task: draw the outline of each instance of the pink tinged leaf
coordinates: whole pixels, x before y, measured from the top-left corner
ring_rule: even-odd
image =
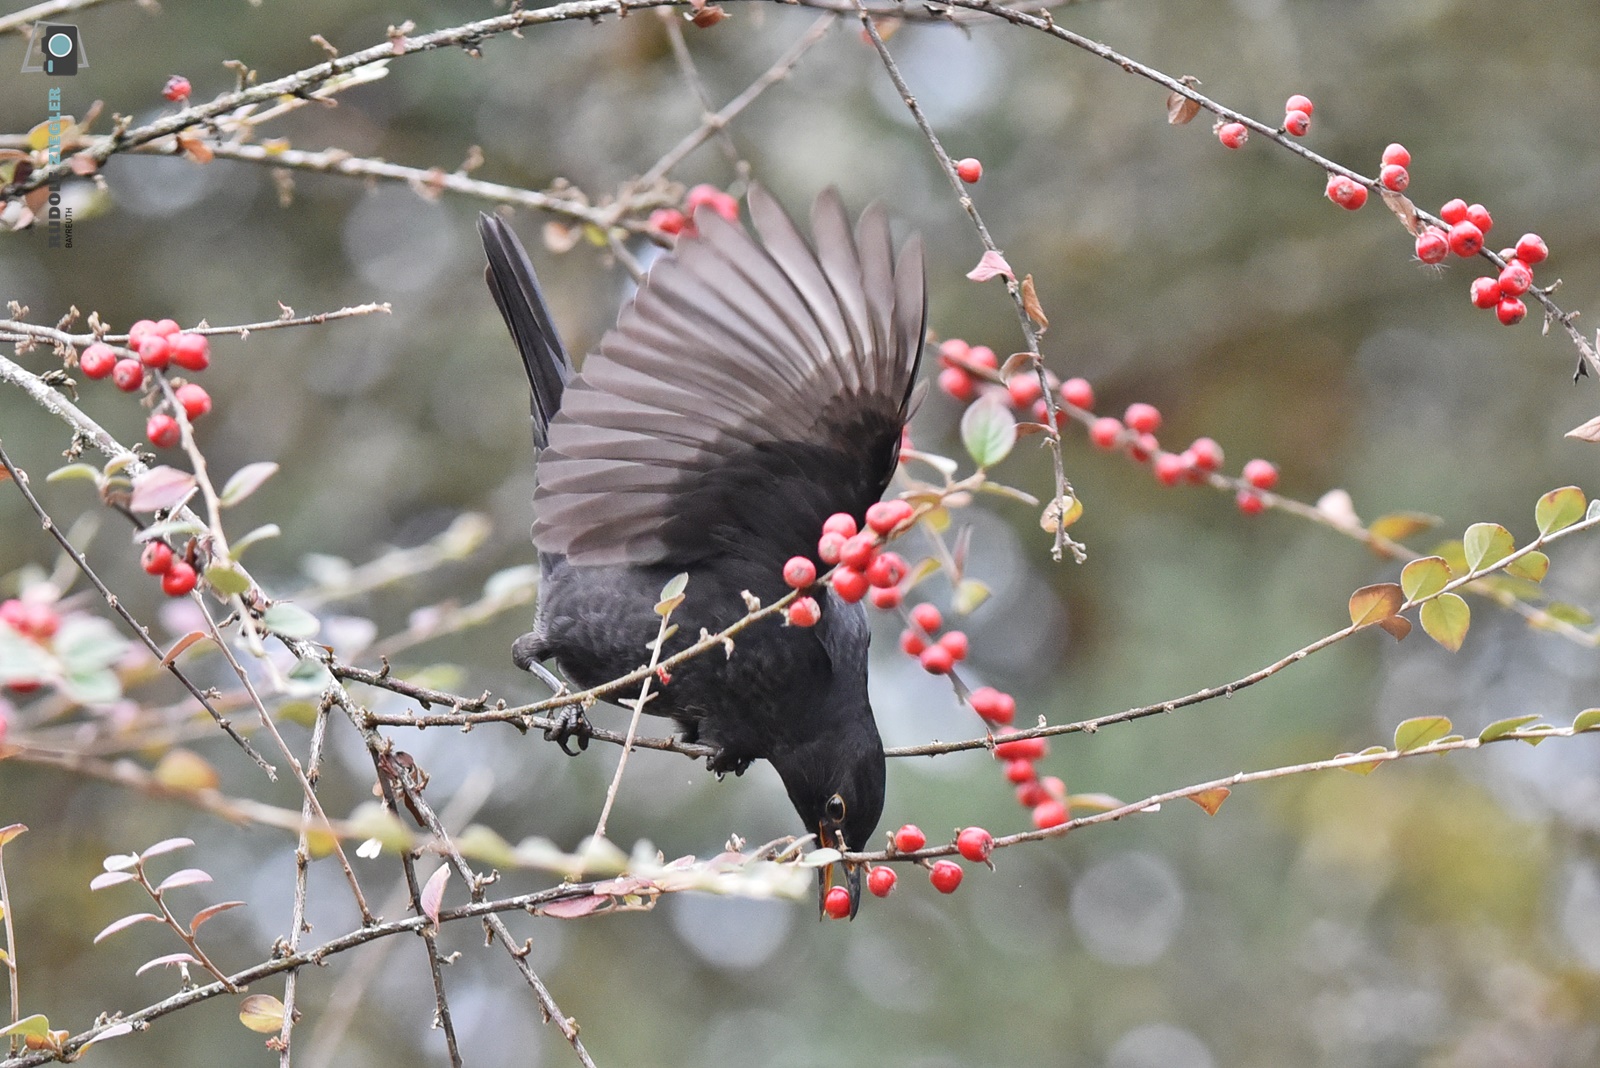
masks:
[[[160,841],[145,850],[140,854],[140,858],[145,860],[194,845],[193,839],[185,837],[176,837]]]
[[[555,902],[538,908],[538,914],[554,918],[573,919],[580,918],[593,914],[608,902],[609,898],[597,896],[591,896]]]
[[[196,486],[195,477],[187,472],[164,465],[149,470],[135,480],[129,507],[138,512],[149,512],[171,508],[187,498]]]
[[[136,875],[123,871],[108,871],[96,876],[91,880],[90,887],[91,891],[96,891],[111,886],[123,883],[135,881]]]
[[[1589,420],[1565,434],[1566,437],[1593,443],[1600,442],[1600,415]]]
[[[128,870],[138,865],[140,859],[137,854],[119,854],[106,857],[103,861],[103,867],[107,872]]]
[[[106,938],[127,928],[142,922],[162,922],[162,917],[149,913],[138,913],[120,918],[106,927],[95,936],[93,942],[97,944]]]
[[[139,976],[156,967],[195,964],[199,963],[194,957],[187,953],[175,953],[148,960],[136,970],[135,975]]]
[[[14,823],[0,828],[0,848],[28,830],[26,825],[19,823]]]
[[[976,267],[966,275],[968,279],[980,283],[988,281],[996,277],[1004,277],[1014,282],[1015,275],[1005,258],[997,251],[989,250],[984,253]]]
[[[209,906],[196,913],[189,925],[189,932],[191,936],[195,934],[201,925],[220,913],[239,907],[245,906],[247,902],[236,900],[219,903]]]
[[[436,926],[439,921],[439,913],[445,887],[450,875],[449,865],[442,865],[429,878],[422,891],[420,898],[420,906],[423,913]]]
[[[176,872],[164,879],[157,887],[157,892],[162,892],[172,889],[187,886],[212,882],[212,877],[206,871],[196,868],[188,868]]]
[[[131,1023],[123,1022],[111,1026],[101,1031],[82,1043],[78,1048],[79,1053],[100,1042],[134,1033],[135,1028]]]

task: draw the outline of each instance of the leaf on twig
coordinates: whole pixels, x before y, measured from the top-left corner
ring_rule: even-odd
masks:
[[[1452,725],[1450,719],[1444,716],[1423,716],[1407,719],[1397,726],[1394,737],[1394,748],[1402,753],[1428,745],[1445,737],[1450,732]]]
[[[213,881],[209,873],[197,868],[180,869],[166,878],[156,888],[158,893],[181,887],[209,883]]]
[[[662,589],[655,609],[656,613],[664,618],[670,615],[683,601],[689,578],[687,572],[676,574]]]
[[[448,864],[443,864],[431,875],[421,892],[419,900],[420,909],[435,927],[439,922],[439,913],[445,888],[451,874],[451,870]]]
[[[1444,593],[1423,605],[1420,614],[1420,620],[1425,632],[1442,646],[1454,653],[1461,648],[1470,625],[1470,609],[1464,599],[1453,593]]]
[[[164,966],[186,966],[190,964],[199,964],[198,960],[188,953],[183,952],[164,955],[150,960],[139,967],[135,973],[136,977],[142,975],[147,971]]]
[[[242,467],[228,479],[219,498],[219,502],[224,508],[240,503],[251,495],[274,474],[279,470],[279,464],[272,462],[255,462]]]
[[[94,937],[93,942],[97,944],[107,938],[127,928],[143,922],[162,922],[162,917],[151,913],[136,913],[121,918],[113,922],[104,928]]]
[[[1376,623],[1396,614],[1405,600],[1401,587],[1393,582],[1366,586],[1355,591],[1349,599],[1349,613],[1353,627],[1361,627]]]
[[[569,899],[554,902],[538,907],[535,911],[540,915],[564,919],[576,919],[590,915],[600,910],[610,899],[606,896],[593,895],[585,897]]]
[[[187,498],[193,491],[196,485],[195,477],[188,472],[166,465],[162,465],[148,470],[133,481],[133,490],[129,504],[130,509],[139,512],[150,512],[172,508]]]
[[[1480,733],[1479,738],[1480,742],[1491,742],[1538,719],[1537,714],[1526,714],[1507,718],[1496,721],[1486,726]]]
[[[0,848],[7,844],[28,830],[26,825],[19,823],[14,823],[0,828]]]
[[[1395,541],[1399,541],[1437,526],[1441,521],[1439,517],[1419,512],[1399,512],[1385,515],[1373,521],[1369,529],[1373,535]]]
[[[981,283],[1000,276],[1015,282],[1014,272],[1002,254],[993,250],[988,250],[983,253],[977,266],[966,275],[968,279]]]
[[[111,886],[134,881],[137,877],[132,873],[120,871],[116,872],[104,872],[94,877],[89,884],[91,891],[96,891]]]
[[[1043,310],[1037,295],[1034,280],[1032,274],[1027,274],[1021,284],[1021,294],[1024,310],[1030,319],[1038,326],[1041,333],[1047,330],[1049,326],[1049,321]]]
[[[1431,596],[1439,592],[1452,579],[1448,564],[1442,557],[1431,556],[1409,561],[1402,570],[1400,584],[1407,598],[1414,601]]]
[[[178,640],[163,657],[161,662],[164,667],[169,666],[185,651],[197,642],[208,638],[206,632],[195,630],[188,633]]]
[[[1464,551],[1470,571],[1476,571],[1499,562],[1515,550],[1515,542],[1510,532],[1500,525],[1492,523],[1475,523],[1468,528],[1463,537]]]
[[[309,639],[317,634],[321,626],[317,617],[307,610],[289,602],[279,602],[272,605],[262,616],[262,624],[272,631],[293,638]]]
[[[1395,615],[1379,621],[1378,626],[1391,635],[1397,641],[1401,641],[1408,636],[1412,629],[1412,625],[1409,619],[1402,615]]]
[[[990,393],[969,406],[961,418],[960,429],[963,445],[980,468],[987,468],[1000,462],[1010,453],[1017,439],[1016,420],[1001,393]]]
[[[1600,416],[1596,416],[1568,432],[1563,436],[1592,443],[1600,442]]]
[[[1369,775],[1379,767],[1385,761],[1373,760],[1343,765],[1343,769],[1364,776]],[[1340,754],[1336,759],[1342,759],[1359,755],[1373,755],[1387,752],[1384,746],[1372,746],[1362,750],[1359,754],[1347,753]]]
[[[1231,794],[1231,790],[1226,787],[1214,787],[1189,796],[1189,798],[1202,808],[1209,815],[1214,816],[1224,802]]]
[[[146,849],[139,855],[140,859],[145,860],[181,849],[193,846],[195,841],[186,837],[173,837],[159,842]]]
[[[1385,188],[1379,190],[1384,203],[1400,220],[1412,236],[1419,236],[1427,225],[1419,219],[1413,202],[1402,194]]]
[[[1547,535],[1571,525],[1584,517],[1587,502],[1583,491],[1574,485],[1553,490],[1541,496],[1536,504],[1536,523],[1541,535]]]
[[[1188,124],[1200,111],[1200,103],[1188,96],[1175,90],[1166,99],[1167,119],[1170,125],[1179,126]],[[1188,89],[1198,87],[1201,83],[1193,76],[1185,75],[1177,80]]]
[[[191,920],[189,926],[189,932],[192,937],[201,926],[210,919],[226,911],[239,907],[246,906],[246,902],[238,900],[231,900],[211,905],[197,912]]]
[[[281,1001],[272,995],[257,994],[248,996],[241,1001],[239,1008],[239,1019],[244,1026],[253,1031],[265,1034],[275,1034],[281,1031],[284,1019],[284,1007]]]

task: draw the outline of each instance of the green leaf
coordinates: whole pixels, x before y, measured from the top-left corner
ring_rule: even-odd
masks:
[[[1395,541],[1399,541],[1437,526],[1441,521],[1439,517],[1417,512],[1400,512],[1383,516],[1373,521],[1369,527],[1369,532],[1376,536]]]
[[[1442,646],[1453,652],[1460,649],[1470,625],[1470,608],[1461,597],[1453,593],[1444,593],[1422,605],[1420,621],[1426,633]]]
[[[1562,602],[1555,602],[1546,606],[1545,611],[1552,617],[1560,621],[1578,626],[1588,626],[1594,622],[1594,616],[1582,607]]]
[[[1550,491],[1539,498],[1535,511],[1536,523],[1541,535],[1547,535],[1571,525],[1584,516],[1586,504],[1585,494],[1577,486],[1568,486]]]
[[[1592,730],[1600,726],[1600,708],[1590,708],[1579,713],[1575,718],[1572,725],[1573,731],[1580,732]]]
[[[1433,548],[1432,554],[1444,559],[1453,574],[1458,575],[1464,574],[1469,570],[1463,545],[1460,540],[1450,540],[1440,543]]]
[[[1498,562],[1515,550],[1515,542],[1510,532],[1500,525],[1491,523],[1475,523],[1468,528],[1463,539],[1463,547],[1470,571],[1475,571]]]
[[[999,393],[990,393],[969,406],[961,419],[960,430],[963,443],[969,454],[980,468],[986,468],[1001,462],[1014,447],[1017,438],[1016,419]]]
[[[1352,626],[1360,627],[1379,622],[1396,614],[1405,600],[1401,587],[1392,582],[1367,586],[1357,590],[1350,597],[1348,605]]]
[[[262,622],[268,629],[288,637],[306,639],[314,637],[320,629],[320,621],[310,612],[290,602],[277,602],[265,611],[262,617]]]
[[[1537,719],[1537,714],[1528,714],[1501,719],[1494,722],[1485,727],[1479,734],[1479,740],[1486,743],[1493,741]]]
[[[40,1038],[46,1037],[50,1029],[49,1019],[42,1014],[34,1014],[19,1020],[0,1030],[0,1037],[14,1036]]]
[[[1425,746],[1448,735],[1452,727],[1451,720],[1443,716],[1424,716],[1407,719],[1397,726],[1394,737],[1394,748],[1402,753]]]
[[[101,476],[101,472],[96,468],[86,463],[72,463],[51,471],[46,477],[47,482],[53,482],[73,480],[80,480],[97,481]]]
[[[688,573],[684,572],[676,575],[663,586],[658,602],[655,607],[656,613],[665,618],[681,604],[684,598],[689,578]]]
[[[952,608],[957,615],[969,615],[989,598],[991,590],[984,582],[970,578],[965,578],[957,585],[952,598]]]
[[[1526,553],[1507,565],[1505,573],[1535,583],[1541,583],[1548,571],[1550,560],[1545,553],[1535,550]]]
[[[1400,583],[1407,599],[1417,601],[1434,594],[1448,584],[1452,576],[1448,564],[1442,557],[1430,556],[1411,561],[1402,570]]]
[[[195,520],[175,519],[151,524],[138,531],[133,538],[140,543],[160,538],[168,539],[176,537],[184,537],[205,533],[206,527]]]
[[[230,558],[236,561],[241,558],[244,552],[250,547],[260,541],[276,537],[281,534],[281,529],[276,523],[268,523],[252,530],[236,541],[230,547]]]
[[[279,469],[279,464],[271,462],[259,462],[246,465],[229,478],[220,495],[219,502],[222,507],[230,507],[243,501],[256,491],[259,487]]]
[[[1342,766],[1346,770],[1363,776],[1371,774],[1385,761],[1373,761],[1361,762]],[[1357,755],[1373,755],[1387,752],[1384,746],[1372,746],[1363,750],[1358,754],[1345,753],[1338,755],[1342,758]]]
[[[204,573],[206,580],[217,590],[226,595],[243,594],[251,588],[250,580],[243,571],[231,563],[218,560],[207,566]]]
[[[1585,520],[1592,521],[1600,517],[1600,500],[1590,501],[1585,513]]]

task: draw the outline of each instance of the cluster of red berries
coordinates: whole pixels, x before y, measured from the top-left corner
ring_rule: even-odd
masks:
[[[1056,776],[1041,776],[1037,774],[1036,763],[1049,753],[1048,740],[1040,737],[1008,738],[1017,731],[1010,727],[1003,727],[998,731],[994,751],[995,760],[1001,761],[1006,779],[1015,786],[1015,795],[1019,805],[1030,812],[1035,828],[1046,829],[1065,823],[1069,816],[1064,782]]]
[[[185,596],[195,588],[198,578],[198,571],[192,558],[193,549],[183,557],[179,557],[170,546],[160,540],[149,541],[141,555],[140,566],[147,574],[160,577],[163,593],[173,597]]]
[[[961,181],[967,184],[975,184],[982,178],[983,169],[981,161],[975,158],[969,157],[961,160],[955,164],[956,172]]]
[[[902,631],[899,642],[902,651],[918,660],[925,671],[937,675],[949,674],[957,663],[965,659],[969,651],[969,640],[964,631],[951,629],[934,637],[943,625],[942,613],[934,604],[923,602],[910,609],[911,626]],[[989,710],[996,714],[1003,714],[1003,707]],[[1014,716],[1015,706],[1012,701],[1009,712]]]
[[[834,513],[824,522],[817,548],[817,558],[834,567],[829,580],[838,596],[848,603],[857,603],[870,594],[872,605],[883,610],[899,607],[904,593],[901,584],[910,572],[905,559],[882,546],[887,537],[903,529],[914,518],[915,509],[906,501],[896,499],[876,502],[865,513],[866,528],[859,531],[855,518],[846,513]],[[817,583],[817,567],[809,557],[796,556],[789,559],[782,570],[785,583],[795,590],[805,590]],[[785,614],[790,625],[809,627],[820,621],[820,607],[814,596],[798,596],[788,607]]]
[[[184,101],[191,95],[192,88],[188,79],[180,75],[173,75],[165,84],[162,91],[162,96],[170,102],[177,103]]]
[[[648,227],[659,233],[671,236],[683,233],[693,234],[695,230],[693,215],[700,206],[707,206],[730,222],[738,222],[740,214],[737,200],[732,195],[709,184],[701,184],[690,189],[686,195],[684,208],[663,208],[655,210],[648,218]]]
[[[50,641],[60,628],[61,619],[53,605],[38,601],[13,598],[0,602],[0,623],[8,627],[21,637],[41,645]],[[40,679],[24,678],[14,678],[7,683],[8,689],[18,694],[27,694],[38,690],[42,683]]]
[[[999,363],[996,353],[988,346],[972,345],[958,337],[941,342],[939,352],[942,369],[937,379],[940,389],[955,400],[966,403],[983,394],[1004,392],[1011,407],[1025,411],[1031,406],[1037,420],[1044,421],[1048,415],[1042,400],[1043,388],[1036,373],[1029,369],[1010,376],[1003,386],[988,381],[982,373],[986,371],[998,373]],[[1047,372],[1047,381],[1053,390],[1060,382],[1053,374]]]
[[[1311,116],[1314,111],[1313,101],[1301,94],[1295,94],[1288,98],[1285,105],[1285,115],[1282,126],[1286,133],[1296,137],[1302,137],[1308,134]]]
[[[132,393],[144,387],[147,370],[163,370],[173,365],[195,372],[203,370],[210,364],[209,341],[204,335],[186,332],[172,319],[158,321],[141,320],[130,326],[126,355],[104,342],[95,342],[86,347],[79,358],[80,370],[89,379],[110,378],[119,390]],[[174,397],[191,423],[210,412],[213,403],[205,388],[191,382],[179,382],[173,390]],[[179,423],[161,404],[148,418],[146,430],[148,439],[160,448],[176,445],[181,437]]]

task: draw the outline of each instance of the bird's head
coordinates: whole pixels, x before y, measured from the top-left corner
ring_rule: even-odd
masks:
[[[885,755],[869,708],[863,716],[847,718],[825,735],[772,759],[808,832],[816,834],[819,846],[847,852],[866,849],[883,812],[885,793]],[[853,919],[859,905],[862,865],[844,861],[845,883],[850,896],[850,915]],[[819,870],[819,908],[835,881],[834,864]]]

